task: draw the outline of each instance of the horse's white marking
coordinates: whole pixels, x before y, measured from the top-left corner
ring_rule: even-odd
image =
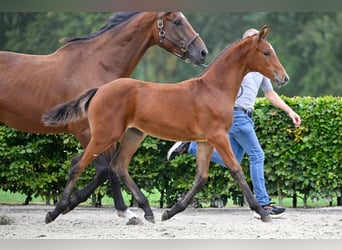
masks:
[[[138,216],[134,213],[128,209],[124,210],[126,211],[117,211],[119,217],[123,217],[129,219],[134,218],[138,218]]]

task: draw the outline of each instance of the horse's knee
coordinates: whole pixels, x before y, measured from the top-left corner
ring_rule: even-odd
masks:
[[[201,177],[197,177],[195,180],[194,186],[195,185],[199,188],[197,189],[202,189],[208,181],[208,177],[206,176],[207,177],[199,176]]]
[[[229,170],[232,176],[235,180],[238,180],[245,179],[245,177],[241,167],[230,167]]]
[[[78,155],[72,158],[71,161],[71,166],[73,166],[77,164],[81,158],[82,157],[82,153],[81,155]]]
[[[109,179],[110,175],[110,171],[111,171],[108,167],[104,168],[100,168],[95,166],[96,168],[96,175],[98,179],[102,180]]]
[[[114,166],[116,167],[112,168],[114,174],[121,180],[122,180],[127,177],[128,173],[124,167],[122,166]]]
[[[69,174],[69,178],[72,179],[76,176],[79,171],[79,164],[73,164],[70,169]]]

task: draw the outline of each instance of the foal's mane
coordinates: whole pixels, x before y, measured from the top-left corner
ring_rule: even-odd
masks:
[[[220,59],[222,55],[226,53],[225,52],[236,44],[240,41],[242,40],[240,39],[235,41],[234,42],[229,44],[215,57],[214,58],[208,65],[203,73],[204,73],[209,69],[212,64],[214,64],[218,59],[219,61],[219,57]]]
[[[245,39],[239,39],[235,41],[234,42],[229,44],[214,58],[208,65],[203,73],[204,73],[209,69],[211,65],[221,58],[222,55],[226,53],[226,51],[230,49],[230,48],[234,46],[241,41]]]
[[[141,12],[118,12],[113,16],[109,18],[106,22],[98,31],[91,33],[87,35],[80,36],[69,38],[62,38],[61,41],[64,42],[70,42],[82,40],[87,40],[98,36],[109,30],[114,27],[128,20],[139,13]]]

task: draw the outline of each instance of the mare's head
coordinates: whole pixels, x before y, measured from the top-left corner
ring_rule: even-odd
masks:
[[[244,39],[252,39],[252,46],[248,54],[248,67],[250,71],[257,71],[269,78],[276,83],[280,87],[284,85],[289,81],[289,77],[286,72],[286,71],[280,62],[277,56],[275,51],[270,43],[266,40],[269,30],[269,26],[263,26],[259,32],[253,29],[246,31],[244,35]]]
[[[170,52],[182,58],[187,61],[197,65],[201,65],[205,62],[208,51],[204,42],[195,31],[184,15],[180,12],[158,12],[157,15],[157,22],[156,29],[154,33],[154,37],[156,44]]]

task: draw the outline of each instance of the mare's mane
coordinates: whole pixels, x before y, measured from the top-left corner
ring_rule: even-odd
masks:
[[[70,42],[82,40],[87,40],[98,36],[103,33],[120,24],[128,20],[132,17],[139,13],[140,12],[118,12],[113,16],[109,18],[108,19],[104,25],[97,31],[87,35],[80,36],[69,38],[62,38],[61,41],[66,42]]]

